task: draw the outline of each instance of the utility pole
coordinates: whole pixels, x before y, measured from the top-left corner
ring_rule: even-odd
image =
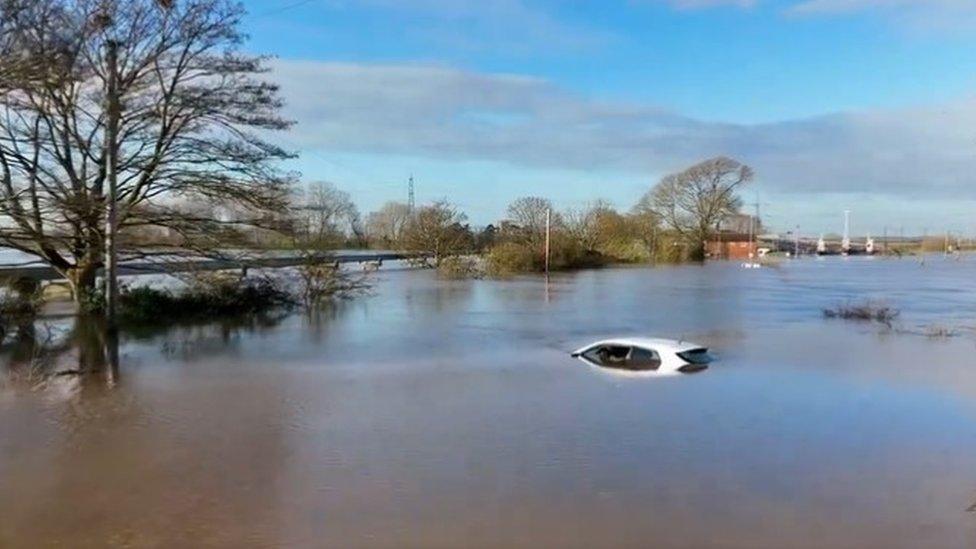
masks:
[[[549,281],[550,271],[550,248],[551,226],[551,208],[547,208],[546,213],[546,225],[545,248],[545,272],[546,280]]]
[[[116,312],[118,296],[116,235],[117,231],[117,200],[118,134],[120,114],[120,106],[118,86],[118,42],[112,39],[106,41],[107,79],[106,100],[105,167],[107,184],[106,209],[104,275],[105,313],[108,328],[113,331],[116,327]]]
[[[800,237],[799,233],[800,229],[800,225],[796,225],[794,235],[794,258],[798,258],[800,254],[800,247],[799,243]]]
[[[755,213],[756,229],[757,233],[761,225],[761,213],[760,211],[761,205],[759,193],[757,192],[756,196],[756,200],[754,204],[755,208]]]
[[[844,210],[844,232],[841,245],[842,253],[846,255],[846,254],[850,252],[851,245],[850,238],[850,210]]]

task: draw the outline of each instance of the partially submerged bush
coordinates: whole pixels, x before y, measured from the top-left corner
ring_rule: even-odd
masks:
[[[541,271],[544,267],[544,259],[527,246],[512,242],[503,242],[492,247],[486,257],[486,271],[492,276],[510,276],[514,274]]]
[[[960,333],[957,328],[941,325],[932,325],[925,328],[924,333],[927,337],[937,339],[946,339],[958,336]]]
[[[484,269],[478,258],[467,256],[462,256],[458,257],[451,257],[443,259],[438,267],[438,275],[447,279],[460,279],[481,278],[484,274]]]
[[[178,292],[147,287],[124,289],[120,296],[120,317],[129,322],[138,323],[154,323],[184,320],[221,315],[235,315],[259,313],[273,308],[294,305],[294,300],[289,293],[279,288],[275,282],[268,278],[254,278],[220,277],[215,276],[196,280],[187,289]]]
[[[545,269],[545,258],[544,251],[531,244],[510,241],[500,243],[491,248],[485,258],[485,270],[490,276],[501,277],[524,273],[542,273]],[[607,263],[607,258],[598,251],[585,248],[564,235],[553,235],[550,253],[550,269],[554,271],[572,269],[601,267]]]
[[[618,263],[640,263],[649,262],[653,259],[652,254],[645,243],[636,239],[619,239],[609,241],[600,245],[598,250],[602,256]]]
[[[882,303],[868,301],[860,304],[848,304],[842,305],[832,308],[827,308],[823,310],[824,316],[828,318],[839,318],[848,320],[867,321],[873,321],[889,325],[899,316],[900,311]]]
[[[556,240],[557,246],[553,248],[550,265],[552,270],[582,269],[604,267],[610,259],[598,250],[585,248],[571,241],[560,241]]]
[[[320,304],[328,299],[347,298],[367,292],[370,287],[366,274],[358,275],[342,270],[340,266],[333,263],[311,261],[298,267],[299,280],[300,286],[298,290],[302,301],[306,307],[312,307]]]

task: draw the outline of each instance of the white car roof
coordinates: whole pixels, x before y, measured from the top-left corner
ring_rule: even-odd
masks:
[[[595,342],[585,346],[574,352],[581,353],[593,347],[600,345],[616,345],[620,346],[648,348],[660,352],[668,352],[679,353],[697,349],[705,348],[704,346],[688,341],[657,338],[632,337],[620,338],[607,339]]]

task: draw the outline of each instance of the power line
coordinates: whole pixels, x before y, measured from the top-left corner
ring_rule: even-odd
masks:
[[[306,5],[317,0],[298,0],[298,1],[273,9],[260,13],[254,15],[255,18],[262,18],[272,16]]]

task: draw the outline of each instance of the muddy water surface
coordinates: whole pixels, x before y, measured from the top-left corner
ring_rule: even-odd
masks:
[[[308,318],[304,314],[122,335],[118,369],[33,383],[25,372],[31,345],[6,343],[0,361],[0,547],[280,547],[887,547],[976,547],[976,515],[966,511],[976,500],[976,299],[976,261],[836,260],[785,263],[777,269],[743,270],[732,264],[593,271],[557,277],[548,287],[541,279],[445,282],[419,271],[380,273],[374,294]],[[604,335],[682,336],[711,346],[721,359],[703,374],[670,379],[622,379],[569,358],[568,351]],[[903,311],[893,328],[823,320],[820,307],[881,296]],[[49,340],[61,365],[89,368],[103,358],[80,343],[93,336],[66,337],[71,322]],[[948,339],[919,335],[937,325],[959,333]]]

